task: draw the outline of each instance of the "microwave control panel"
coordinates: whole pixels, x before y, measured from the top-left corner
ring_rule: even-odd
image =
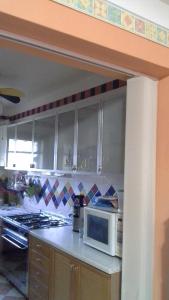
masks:
[[[123,234],[123,220],[122,215],[118,214],[117,215],[116,223],[117,227],[116,226],[117,230],[117,235],[116,250],[116,255],[120,256],[121,258],[122,256],[122,250]]]

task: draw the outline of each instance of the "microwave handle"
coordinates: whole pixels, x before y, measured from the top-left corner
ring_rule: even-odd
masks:
[[[22,249],[20,250],[24,250],[28,249],[28,247],[24,245],[16,243],[18,242],[18,241],[12,237],[11,238],[8,234],[4,234],[0,236],[3,238],[3,239],[17,248]]]

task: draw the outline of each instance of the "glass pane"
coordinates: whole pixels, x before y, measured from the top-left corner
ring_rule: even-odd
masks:
[[[103,104],[103,152],[102,171],[106,173],[120,174],[124,172],[124,156],[125,134],[125,98],[116,98],[118,99],[105,101]]]
[[[97,241],[105,244],[108,245],[109,239],[108,241],[109,228],[108,224],[109,220],[105,218],[94,216],[96,215],[88,214],[87,217],[87,235],[88,237]]]
[[[30,168],[30,166],[32,163],[32,152],[30,153],[23,153],[19,152],[18,154],[18,151],[15,155],[15,160],[16,166],[17,168],[25,170],[26,169]]]
[[[17,126],[17,134],[16,147],[16,151],[19,152],[32,152],[32,122],[23,124]]]
[[[42,169],[53,169],[54,167],[54,152],[55,132],[55,117],[49,117],[47,118],[35,121],[34,141],[33,150],[33,162],[35,166],[35,168]]]
[[[7,130],[7,143],[8,151],[15,151],[15,127],[8,127]]]
[[[79,171],[91,171],[96,172],[97,168],[97,154],[98,132],[98,105],[93,105],[85,108],[79,109],[78,116],[78,148],[77,163],[77,167]]]
[[[7,166],[10,168],[14,167],[14,166],[16,162],[16,154],[13,152],[8,152],[8,157]]]
[[[7,166],[10,167],[10,168],[14,166],[15,162],[15,126],[11,127],[8,127],[7,130],[7,152],[8,150],[7,157]],[[13,152],[14,153],[9,153],[9,151]]]
[[[74,139],[74,127],[75,113],[76,112],[73,111],[69,112],[63,113],[59,115],[58,126],[58,145],[57,168],[61,170],[72,170],[73,162]]]

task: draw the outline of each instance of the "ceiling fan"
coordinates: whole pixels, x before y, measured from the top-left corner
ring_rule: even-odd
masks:
[[[20,97],[24,95],[22,92],[16,89],[12,88],[0,88],[0,97],[4,98],[4,99],[9,101],[15,104],[18,104],[20,101]]]

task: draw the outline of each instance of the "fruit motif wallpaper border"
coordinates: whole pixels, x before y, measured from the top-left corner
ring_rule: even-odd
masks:
[[[64,5],[89,15],[96,18],[100,19],[111,24],[119,27],[130,32],[157,43],[167,47],[169,47],[169,30],[157,24],[147,20],[132,13],[106,0],[49,0]]]

